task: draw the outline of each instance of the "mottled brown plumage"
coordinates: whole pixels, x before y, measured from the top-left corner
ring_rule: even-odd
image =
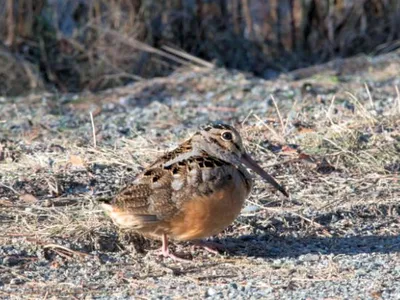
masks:
[[[193,137],[183,143],[173,151],[168,152],[157,160],[136,177],[133,183],[122,190],[113,200],[110,204],[102,204],[115,223],[120,227],[133,229],[145,235],[153,237],[162,237],[163,242],[162,255],[179,259],[168,251],[168,243],[167,236],[177,240],[196,240],[217,234],[232,223],[239,214],[243,204],[252,187],[252,179],[244,165],[251,168],[287,196],[286,191],[270,176],[257,165],[245,152],[240,135],[233,127],[223,124],[211,124],[202,127]]]

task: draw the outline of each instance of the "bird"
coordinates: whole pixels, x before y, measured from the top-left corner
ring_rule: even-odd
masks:
[[[248,172],[247,168],[251,169],[287,197],[289,196],[286,190],[271,176],[258,165],[245,150],[242,139],[239,133],[233,126],[218,122],[201,125],[198,131],[172,151],[167,152],[152,163],[139,174],[107,203],[102,203],[102,207],[106,213],[118,227],[133,230],[147,237],[161,239],[162,246],[158,254],[176,260],[186,260],[169,250],[169,239],[180,241],[197,241],[217,234],[233,223],[239,214],[253,186],[253,176]]]

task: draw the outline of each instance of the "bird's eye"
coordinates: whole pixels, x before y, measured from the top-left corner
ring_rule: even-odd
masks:
[[[230,131],[226,131],[222,133],[221,136],[223,140],[227,141],[231,141],[233,138],[232,133]]]

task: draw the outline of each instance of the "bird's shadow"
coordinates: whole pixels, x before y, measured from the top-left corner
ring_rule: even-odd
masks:
[[[237,237],[227,237],[220,239],[221,243],[227,246],[227,252],[233,255],[240,256],[248,256],[266,258],[297,258],[300,256],[308,254],[341,255],[352,255],[378,253],[385,254],[396,253],[400,253],[400,235],[396,232],[390,235],[372,234],[372,230],[377,226],[375,221],[382,217],[382,224],[387,225],[392,222],[397,223],[397,219],[390,215],[394,212],[400,213],[400,206],[396,205],[380,205],[371,208],[362,206],[355,207],[351,210],[344,209],[319,215],[314,220],[326,230],[321,231],[319,230],[307,233],[302,229],[302,220],[297,216],[289,216],[285,217],[285,222],[279,219],[271,219],[270,225],[257,227],[261,230],[261,235],[254,234],[244,235]],[[332,222],[346,221],[348,219],[359,226],[358,235],[347,228],[342,228],[348,235],[344,233],[338,233]],[[365,225],[369,224],[372,226],[361,226],[361,224]]]
[[[336,237],[318,237],[314,236],[306,237],[291,237],[246,235],[236,238],[226,238],[220,239],[220,242],[226,246],[227,250],[231,255],[267,258],[284,258],[291,257],[296,258],[303,255],[310,254],[322,254],[327,255],[331,254],[338,255],[342,254],[349,255],[378,253],[387,254],[400,252],[400,235],[386,236],[370,235],[366,236]]]

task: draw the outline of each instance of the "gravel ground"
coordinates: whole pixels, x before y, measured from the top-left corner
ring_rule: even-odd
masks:
[[[166,78],[158,78],[98,94],[62,95],[43,94],[14,99],[0,99],[0,298],[5,299],[55,299],[64,298],[127,299],[180,299],[184,298],[235,299],[400,299],[400,183],[400,98],[395,87],[400,85],[400,51],[373,58],[362,57],[297,71],[273,81],[264,81],[241,73],[219,69],[182,70]],[[258,179],[242,214],[234,224],[213,239],[226,247],[226,253],[212,255],[187,243],[174,243],[174,250],[190,255],[193,259],[190,263],[178,263],[152,255],[151,250],[159,247],[159,242],[146,240],[130,232],[119,231],[99,209],[98,198],[111,196],[157,155],[186,138],[200,125],[210,120],[220,120],[240,127],[248,149],[291,193],[290,201],[283,199]],[[89,112],[93,112],[96,135],[95,146]]]

